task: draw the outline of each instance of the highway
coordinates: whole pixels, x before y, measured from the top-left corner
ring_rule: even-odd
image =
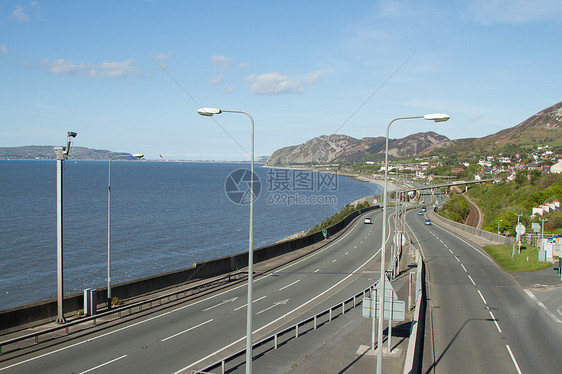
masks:
[[[244,347],[246,326],[246,283],[219,291],[212,295],[140,318],[94,333],[0,363],[0,372],[19,373],[115,373],[157,372],[162,373],[189,373]],[[341,301],[349,295],[367,288],[377,279],[380,266],[376,258],[379,254],[382,216],[379,211],[371,211],[368,215],[373,218],[373,224],[364,224],[362,218],[356,221],[350,230],[321,249],[289,265],[254,280],[254,296],[253,313],[254,341]]]
[[[414,232],[414,242],[418,242],[423,249],[427,272],[428,300],[423,356],[423,373],[449,373],[453,372],[484,373],[551,373],[560,372],[560,354],[562,350],[562,327],[550,318],[523,290],[515,281],[492,261],[487,255],[463,240],[435,225],[424,225],[424,217],[409,213],[406,220]]]

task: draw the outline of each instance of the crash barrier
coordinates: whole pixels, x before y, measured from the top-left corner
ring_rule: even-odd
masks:
[[[363,299],[366,295],[370,296],[371,288],[370,287],[335,305],[323,311],[262,339],[252,344],[252,350],[259,348],[263,351],[258,354],[261,356],[270,351],[276,349],[294,339],[300,338],[299,336],[316,329],[322,326],[336,318],[343,315],[350,310],[362,304]],[[192,371],[192,374],[201,374],[208,373],[212,370],[220,369],[223,374],[228,370],[233,370],[240,366],[245,365],[245,359],[239,360],[241,358],[245,358],[246,352],[246,347],[240,350],[196,371]],[[231,367],[227,369],[229,363]],[[257,355],[254,351],[254,355]]]
[[[417,270],[415,298],[415,311],[411,325],[410,334],[403,373],[408,374],[421,372],[422,358],[423,339],[425,328],[426,301],[425,280],[425,266],[421,256],[418,256],[417,265]]]
[[[231,282],[247,279],[247,272],[239,272],[215,279],[210,282],[202,283],[191,287],[127,305],[114,307],[112,309],[92,316],[79,318],[71,322],[43,330],[27,334],[0,342],[0,355],[13,351],[18,350],[63,336],[67,336],[84,330],[91,326],[97,326],[97,322],[106,323],[111,322],[124,317],[143,312],[156,307],[195,295],[200,296],[202,292],[212,292],[215,288]]]
[[[447,219],[432,211],[431,210],[430,215],[432,220],[444,225],[452,227],[457,230],[485,239],[494,243],[500,244],[504,244],[509,246],[513,246],[513,241],[511,238],[490,232],[466,225]]]
[[[188,283],[202,280],[238,271],[248,265],[248,251],[215,259],[195,263],[192,267],[118,284],[111,287],[112,296],[122,300],[128,299]],[[37,323],[50,322],[54,321],[58,315],[56,298],[0,311],[0,331],[8,332]],[[265,261],[326,240],[324,235],[321,231],[306,236],[255,249],[253,254],[254,263]],[[328,238],[338,233],[344,229],[360,214],[379,208],[379,205],[352,212],[342,220],[325,229]],[[74,314],[83,307],[83,293],[79,293],[72,295],[64,296],[63,311],[66,315]],[[96,300],[107,300],[107,287],[96,289]]]

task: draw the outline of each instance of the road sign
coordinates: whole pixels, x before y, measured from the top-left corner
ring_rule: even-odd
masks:
[[[404,235],[401,233],[396,233],[394,236],[393,241],[395,245],[405,245],[406,240]]]
[[[391,283],[386,275],[385,275],[384,279],[385,283],[384,286],[385,296],[385,300],[392,298],[396,301],[398,299],[397,295],[392,286]],[[380,292],[380,285],[379,287],[380,282],[381,281],[377,280],[374,285],[374,286],[377,291],[377,293]]]
[[[515,229],[516,233],[520,235],[526,234],[525,233],[526,231],[525,226],[520,223],[519,222]]]
[[[385,298],[384,307],[384,313],[383,315],[385,320],[389,320],[391,315],[390,312],[392,308],[392,321],[405,321],[405,302],[400,300],[393,300]],[[379,316],[380,312],[380,298],[377,298],[376,307],[377,308],[373,308],[373,299],[366,296],[363,300],[362,309],[362,313],[363,317],[368,318],[375,318]],[[375,313],[372,311],[375,310]]]
[[[532,223],[531,226],[532,226],[532,230],[536,233],[540,232],[540,224],[538,223]]]

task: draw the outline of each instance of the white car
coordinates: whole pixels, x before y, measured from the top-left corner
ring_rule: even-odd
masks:
[[[369,217],[365,217],[364,222],[366,224],[370,224],[372,223],[372,219]]]

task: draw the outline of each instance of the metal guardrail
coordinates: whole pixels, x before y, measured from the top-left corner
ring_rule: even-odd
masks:
[[[125,316],[130,316],[134,313],[139,313],[155,307],[197,294],[210,290],[228,283],[242,279],[242,275],[246,275],[246,272],[236,272],[207,282],[159,296],[144,300],[128,305],[115,307],[112,309],[92,316],[80,318],[74,321],[58,326],[3,341],[0,341],[0,355],[4,354],[4,347],[22,342],[29,341],[28,345],[18,347],[13,350],[21,349],[33,345],[39,344],[39,337],[51,334],[52,335],[64,329],[64,335],[59,335],[54,337],[67,336],[71,334],[70,328],[76,326],[90,322],[92,322],[92,326],[96,326],[98,319],[109,317],[116,317],[112,320],[103,322],[108,322],[122,318],[124,311],[129,313]]]
[[[122,312],[129,311],[128,317],[133,314],[133,309],[138,308],[136,313],[141,312],[147,309],[142,307],[148,305],[148,309],[152,309],[154,303],[158,303],[157,306],[161,306],[164,299],[168,299],[168,302],[172,302],[171,298],[175,296],[173,301],[177,301],[180,297],[179,295],[184,294],[184,298],[203,291],[231,282],[233,277],[237,277],[236,280],[240,280],[240,275],[246,272],[236,272],[214,280],[188,288],[176,291],[171,293],[135,303],[130,305],[117,307],[111,310],[97,314],[93,316],[87,317],[58,326],[3,341],[0,341],[0,356],[5,353],[4,347],[29,340],[30,344],[28,346],[39,344],[39,337],[44,335],[51,334],[64,330],[65,336],[72,334],[68,328],[90,322],[96,327],[97,320],[101,318],[111,316],[117,314],[117,319],[121,318]],[[378,206],[373,206],[368,210],[378,208]],[[16,347],[15,349],[20,349],[25,347]],[[331,226],[339,225],[339,222]],[[187,295],[188,291],[191,294]]]
[[[358,293],[342,302],[335,305],[323,311],[305,319],[282,330],[253,343],[252,349],[258,348],[272,343],[271,349],[276,349],[281,345],[292,339],[297,338],[302,334],[312,330],[316,330],[320,326],[332,320],[332,319],[361,304],[363,300],[358,298],[363,297],[370,292],[371,287]],[[226,372],[226,364],[246,355],[246,348],[244,348],[213,363],[205,367],[198,370],[192,370],[192,374],[206,374],[211,370],[220,368],[223,374]],[[240,365],[245,363],[235,365],[235,367]]]

